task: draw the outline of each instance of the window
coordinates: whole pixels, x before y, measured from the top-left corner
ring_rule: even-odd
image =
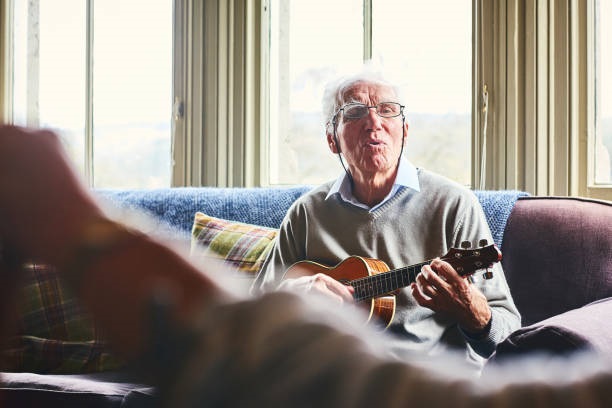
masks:
[[[321,111],[322,94],[326,83],[347,68],[361,62],[363,58],[363,9],[362,0],[341,0],[331,2],[327,0],[304,0],[290,1],[276,0],[270,4],[271,22],[270,82],[271,88],[270,102],[271,106],[270,119],[270,184],[290,184],[295,183],[316,184],[337,177],[340,167],[335,156],[329,152],[325,138],[324,121]]]
[[[472,92],[471,1],[380,0],[376,1],[352,0],[331,1],[319,0],[272,0],[270,6],[271,57],[270,168],[270,183],[275,184],[306,183],[315,184],[335,178],[342,170],[336,157],[328,150],[320,107],[323,88],[329,80],[371,58],[375,64],[380,64],[390,78],[401,87],[409,126],[407,156],[416,165],[438,172],[467,185],[471,182],[471,98]]]
[[[493,0],[440,0],[429,2],[410,0],[258,0],[239,2],[184,0],[0,0],[0,114],[4,121],[57,128],[92,187],[142,187],[176,185],[249,186],[302,183],[316,184],[336,177],[343,170],[326,146],[320,107],[323,85],[333,76],[370,58],[383,64],[403,85],[410,127],[407,154],[415,164],[446,175],[464,184],[477,182],[479,188],[525,190],[537,195],[577,195],[612,199],[611,153],[612,61],[610,3],[603,0],[571,2],[500,2]],[[484,115],[485,88],[488,96],[488,115]]]
[[[64,0],[45,1],[37,0],[14,0],[12,12],[13,19],[12,72],[12,121],[16,124],[54,128],[60,135],[70,154],[91,185],[98,188],[149,188],[170,186],[171,173],[172,53],[172,0],[106,0],[102,1]]]
[[[595,39],[596,43],[595,50],[596,69],[595,76],[596,85],[595,89],[596,97],[595,109],[596,115],[596,128],[594,154],[594,185],[612,185],[612,67],[612,32],[612,5],[610,1],[603,1],[599,0],[596,4],[596,17],[595,24],[596,34]]]

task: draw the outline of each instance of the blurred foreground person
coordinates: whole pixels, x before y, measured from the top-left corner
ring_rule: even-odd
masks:
[[[0,275],[5,283],[14,278],[20,264],[27,259],[36,259],[57,265],[61,273],[106,331],[113,346],[129,360],[142,379],[157,386],[161,404],[175,407],[208,406],[326,406],[330,407],[413,406],[496,406],[513,407],[608,406],[612,396],[612,365],[605,359],[586,356],[571,362],[540,361],[537,366],[518,367],[519,380],[504,375],[471,381],[382,357],[379,336],[373,336],[348,309],[339,313],[290,293],[276,292],[248,300],[229,293],[167,245],[110,219],[72,170],[56,136],[52,132],[0,126],[0,237],[3,253]],[[454,370],[449,359],[448,373]]]

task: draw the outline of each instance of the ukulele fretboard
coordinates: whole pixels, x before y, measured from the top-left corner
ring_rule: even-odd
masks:
[[[385,295],[401,288],[408,286],[415,281],[416,277],[423,266],[429,264],[430,260],[422,263],[409,266],[374,275],[353,280],[349,283],[355,290],[353,297],[358,302]]]

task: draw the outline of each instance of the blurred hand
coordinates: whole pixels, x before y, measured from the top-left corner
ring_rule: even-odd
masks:
[[[4,241],[8,247],[19,252],[25,252],[49,261],[56,261],[62,254],[54,244],[70,242],[79,231],[82,225],[93,217],[101,215],[101,211],[84,185],[73,170],[58,137],[54,133],[44,130],[32,130],[9,126],[0,126],[0,220],[0,240]]]
[[[318,273],[311,276],[304,276],[293,279],[287,279],[283,280],[280,286],[281,289],[286,289],[297,292],[313,294],[318,294],[334,300],[340,303],[347,302],[353,302],[354,287],[347,286],[327,275],[322,273]]]

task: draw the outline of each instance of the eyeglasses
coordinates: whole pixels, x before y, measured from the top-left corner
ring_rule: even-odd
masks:
[[[343,106],[336,112],[336,115],[342,111],[346,119],[359,119],[364,117],[368,114],[370,109],[374,108],[379,117],[388,118],[396,117],[402,114],[404,106],[395,102],[383,102],[370,106],[360,103],[350,103]]]

